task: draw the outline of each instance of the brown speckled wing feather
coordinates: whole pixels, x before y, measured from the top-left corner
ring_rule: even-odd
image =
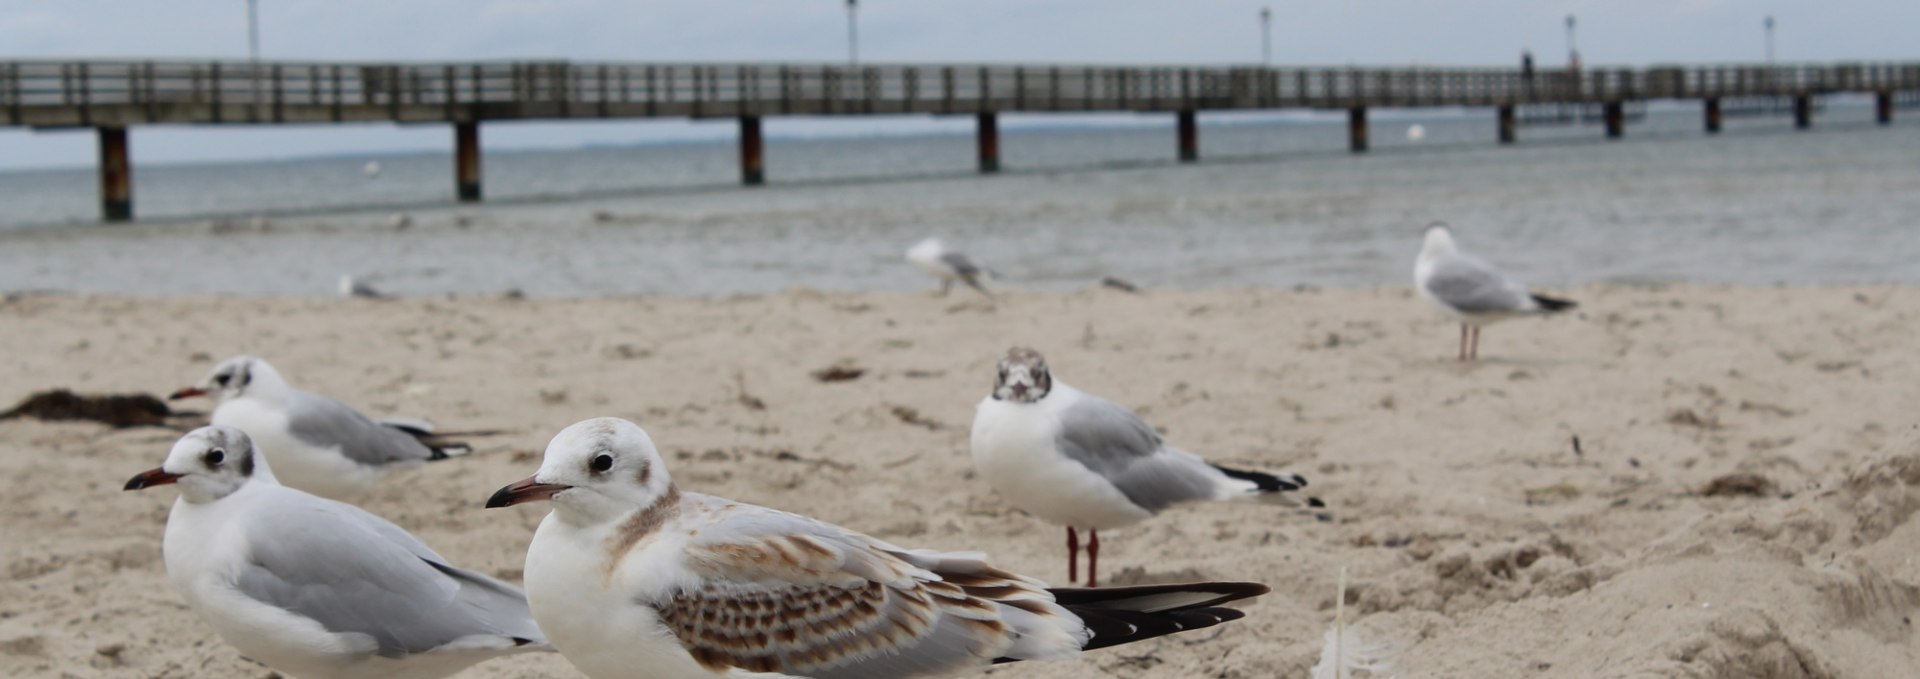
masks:
[[[1044,657],[1075,653],[1086,637],[1078,619],[1055,605],[1039,583],[988,566],[975,555],[907,551],[804,518],[765,510],[765,515],[741,518],[749,525],[717,526],[720,539],[699,540],[685,551],[686,563],[702,581],[655,605],[663,623],[702,665],[717,672],[732,668],[834,679],[863,679],[949,675],[1008,656]]]

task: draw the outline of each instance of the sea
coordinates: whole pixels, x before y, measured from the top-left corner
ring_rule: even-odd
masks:
[[[1652,106],[1613,141],[1595,123],[1523,126],[1517,145],[1497,145],[1491,110],[1376,111],[1367,154],[1349,153],[1345,115],[1201,115],[1199,163],[1176,163],[1172,116],[1119,116],[1100,124],[1059,124],[1042,117],[1003,117],[1001,174],[976,174],[973,138],[964,129],[883,136],[773,137],[766,144],[766,186],[743,187],[732,142],[706,141],[487,153],[484,204],[455,203],[450,158],[438,153],[376,154],[272,161],[139,166],[135,178],[137,223],[99,223],[97,180],[92,168],[0,172],[0,291],[307,296],[334,296],[344,275],[391,295],[489,294],[725,296],[803,288],[834,291],[927,290],[933,281],[903,260],[906,248],[934,236],[994,269],[999,287],[1070,290],[1115,277],[1143,288],[1358,287],[1407,284],[1425,225],[1449,222],[1462,246],[1541,289],[1595,282],[1793,283],[1920,282],[1920,110],[1901,109],[1893,126],[1876,125],[1866,101],[1833,99],[1805,131],[1780,114],[1730,118],[1722,135],[1705,135],[1698,105]]]

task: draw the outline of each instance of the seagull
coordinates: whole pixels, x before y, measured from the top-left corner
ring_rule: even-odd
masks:
[[[1459,361],[1476,360],[1481,326],[1517,316],[1550,314],[1578,306],[1574,301],[1530,293],[1525,285],[1505,275],[1481,260],[1460,252],[1446,223],[1434,222],[1426,228],[1423,246],[1418,256],[1414,272],[1415,287],[1420,296],[1461,324]]]
[[[174,400],[211,394],[219,401],[211,419],[212,424],[232,426],[248,433],[265,456],[272,459],[290,486],[332,499],[354,499],[365,494],[388,470],[410,468],[432,461],[451,458],[449,451],[470,449],[465,443],[441,443],[424,421],[404,420],[377,422],[335,399],[293,388],[270,364],[259,358],[242,355],[220,363],[197,385],[178,390],[169,397]]]
[[[928,238],[909,249],[906,254],[907,260],[917,265],[941,281],[940,295],[944,296],[949,293],[955,281],[962,282],[983,294],[992,295],[980,282],[984,274],[990,273],[963,253],[947,250],[939,238]]]
[[[388,298],[385,294],[376,289],[367,281],[350,274],[343,273],[339,279],[338,290],[340,297],[347,298],[382,299]]]
[[[1044,357],[1032,349],[1014,346],[998,364],[998,379],[992,392],[978,404],[971,432],[971,451],[976,470],[995,490],[1017,507],[1048,522],[1067,526],[1068,582],[1078,580],[1079,528],[1089,531],[1087,587],[1097,586],[1098,531],[1136,524],[1175,504],[1198,501],[1244,500],[1291,506],[1324,507],[1320,499],[1297,495],[1308,482],[1297,474],[1276,475],[1226,468],[1165,444],[1158,433],[1134,413],[1119,405],[1085,393],[1052,378]]]
[[[600,418],[573,424],[553,437],[537,474],[499,489],[486,503],[490,509],[549,499],[553,506],[531,539],[524,572],[533,615],[556,649],[588,677],[859,677],[872,679],[948,676],[972,672],[1001,661],[1067,659],[1083,651],[1215,625],[1244,615],[1220,604],[1265,594],[1269,588],[1253,583],[1207,583],[1096,590],[1048,589],[1039,581],[999,569],[979,553],[908,550],[812,518],[677,489],[647,432],[626,419]]]
[[[168,578],[190,607],[241,654],[286,674],[307,678],[384,677],[418,679],[446,676],[491,658],[514,653],[552,650],[534,621],[523,593],[511,585],[455,566],[403,529],[361,509],[280,485],[244,431],[216,424],[189,432],[174,445],[162,466],[132,477],[123,488],[130,491],[175,483],[181,490],[166,524],[163,551]]]

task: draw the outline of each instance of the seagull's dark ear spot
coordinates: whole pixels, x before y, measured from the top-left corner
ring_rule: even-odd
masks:
[[[642,461],[637,470],[635,476],[637,483],[642,486],[646,486],[650,480],[652,463],[649,461]]]
[[[254,459],[252,450],[247,450],[241,456],[237,466],[240,474],[243,478],[250,478],[254,470]]]

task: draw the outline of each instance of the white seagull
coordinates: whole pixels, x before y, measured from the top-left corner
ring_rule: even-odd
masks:
[[[443,677],[490,658],[527,651],[551,651],[530,613],[524,594],[509,584],[455,566],[398,526],[355,507],[281,486],[244,432],[231,427],[211,426],[192,431],[175,443],[163,465],[129,479],[126,491],[176,483],[181,492],[169,515],[162,549],[169,579],[192,609],[243,655],[287,674],[305,678],[362,677],[422,678]]]
[[[271,459],[288,486],[326,497],[346,500],[361,497],[390,470],[416,467],[426,462],[450,458],[449,451],[468,449],[465,444],[440,442],[426,423],[408,420],[377,422],[335,399],[293,388],[269,363],[254,356],[238,356],[218,364],[199,384],[173,392],[171,400],[211,394],[219,401],[210,423],[234,427],[246,432],[265,456]]]
[[[947,295],[956,281],[962,282],[983,294],[991,295],[981,281],[989,272],[963,253],[947,250],[939,238],[928,238],[909,249],[906,254],[907,259],[941,281],[940,295]]]
[[[1476,360],[1481,326],[1518,316],[1551,314],[1578,306],[1573,301],[1530,293],[1525,285],[1505,275],[1479,259],[1459,251],[1445,222],[1434,222],[1426,228],[1423,246],[1418,256],[1414,272],[1415,287],[1420,296],[1461,324],[1459,360]]]
[[[1266,586],[1247,583],[1210,583],[1101,590],[1049,590],[1038,581],[993,567],[980,553],[909,550],[802,516],[677,489],[648,434],[630,421],[601,417],[574,424],[551,440],[538,473],[500,489],[486,504],[489,508],[550,499],[554,508],[540,524],[528,549],[524,577],[535,617],[558,650],[583,673],[595,678],[846,677],[873,679],[947,676],[975,671],[997,662],[1070,658],[1082,651],[1209,626],[1242,616],[1218,605],[1267,593]]]
[[[1030,348],[1014,347],[998,365],[998,379],[992,392],[978,404],[971,432],[971,450],[976,469],[993,488],[1015,506],[1046,521],[1067,527],[1069,583],[1078,579],[1079,528],[1089,531],[1087,586],[1097,586],[1098,530],[1137,524],[1175,504],[1199,501],[1243,500],[1292,506],[1323,507],[1321,500],[1296,494],[1308,482],[1297,474],[1276,475],[1226,468],[1165,444],[1157,432],[1134,413],[1114,403],[1085,393],[1053,378],[1043,356]]]

